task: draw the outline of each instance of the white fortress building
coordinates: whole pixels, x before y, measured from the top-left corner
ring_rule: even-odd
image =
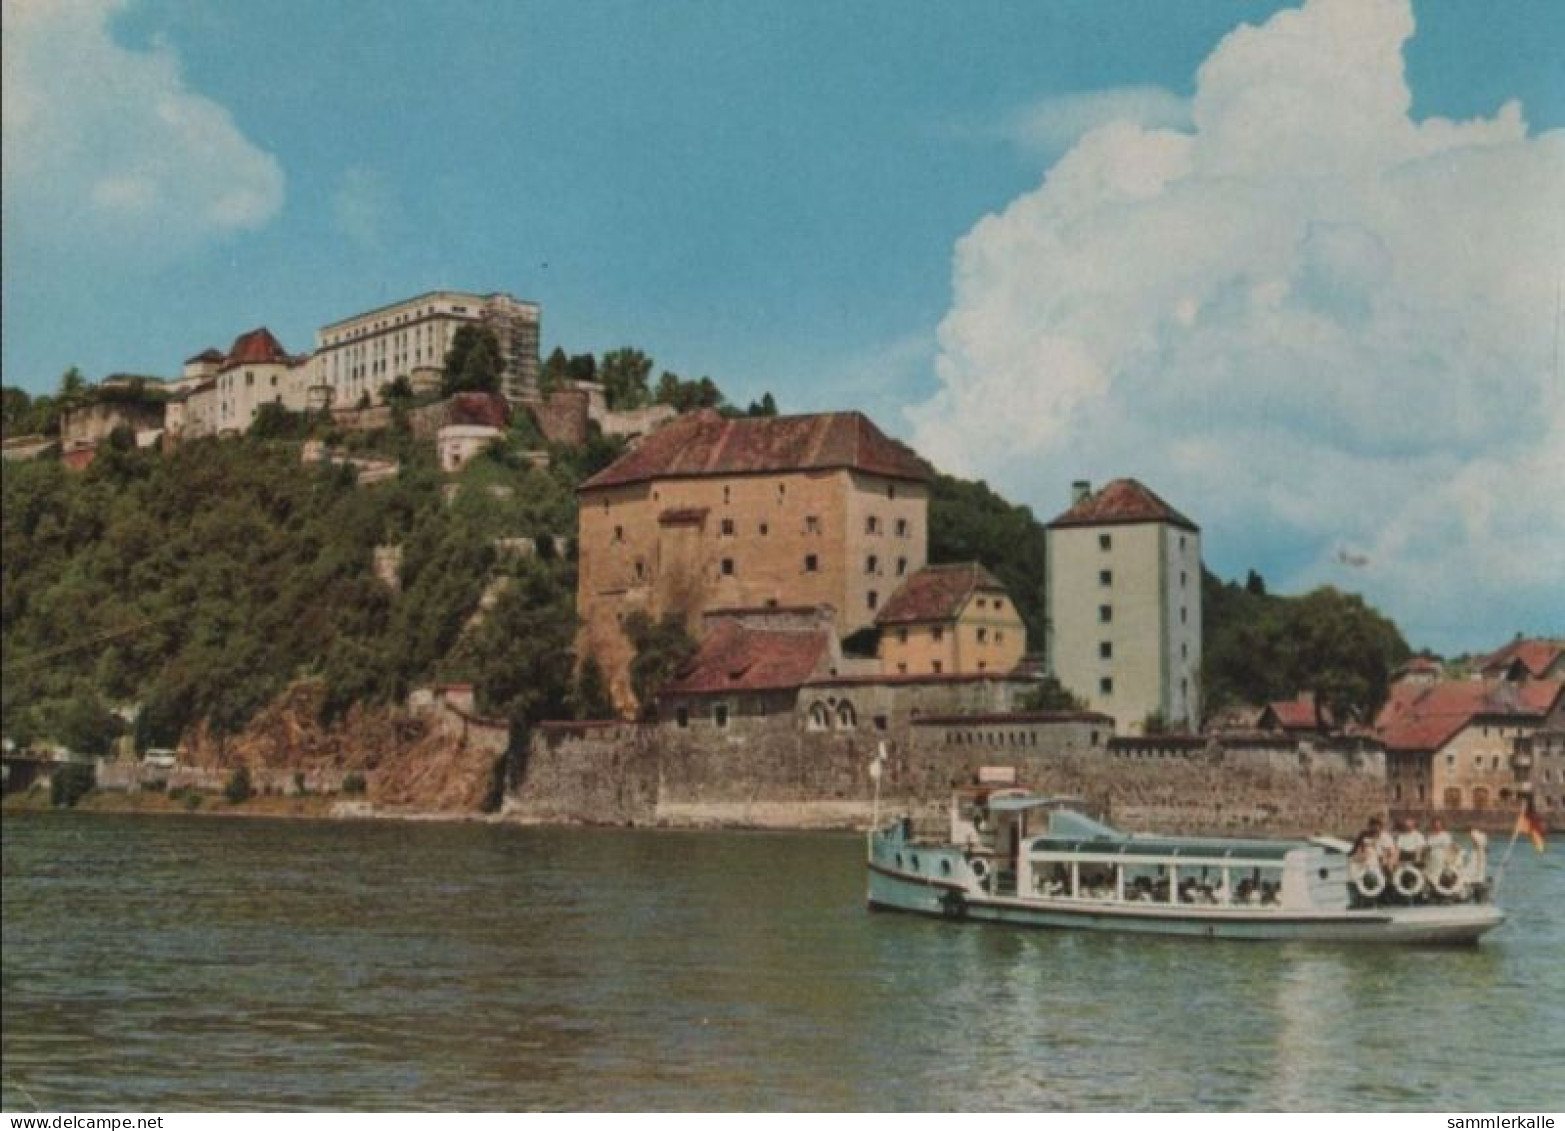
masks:
[[[1047,525],[1047,648],[1050,671],[1092,709],[1112,716],[1120,734],[1142,734],[1149,716],[1159,716],[1167,726],[1198,728],[1201,718],[1199,677],[1202,657],[1201,551],[1199,527],[1138,481],[1119,478],[1094,493],[1086,481],[1073,484],[1073,505]]]
[[[504,293],[484,295],[454,291],[434,291],[328,324],[318,331],[312,365],[311,406],[355,407],[366,395],[371,403],[380,403],[380,390],[403,376],[418,390],[439,384],[447,352],[457,329],[464,324],[481,324],[493,330],[499,342],[504,363],[501,392],[513,402],[536,386],[539,370],[540,312],[537,304],[519,301]]]

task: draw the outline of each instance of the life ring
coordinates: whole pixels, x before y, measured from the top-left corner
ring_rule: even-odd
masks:
[[[989,864],[983,859],[974,859],[969,862],[970,871],[974,878],[981,882],[986,879],[989,873]]]
[[[1427,882],[1423,872],[1413,864],[1403,864],[1397,869],[1392,878],[1392,883],[1398,894],[1407,899],[1413,899],[1424,892]]]
[[[1432,888],[1440,896],[1447,899],[1456,898],[1463,894],[1466,886],[1465,880],[1456,868],[1447,868],[1439,873],[1432,881]]]
[[[1385,891],[1386,887],[1385,873],[1378,868],[1367,868],[1354,876],[1352,882],[1358,893],[1367,900],[1378,900]]]

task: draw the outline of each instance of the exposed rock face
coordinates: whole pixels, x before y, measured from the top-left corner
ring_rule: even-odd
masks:
[[[397,707],[354,706],[342,717],[328,724],[321,722],[325,688],[319,682],[303,681],[291,685],[235,736],[218,737],[202,724],[185,736],[185,760],[195,767],[226,770],[244,766],[256,771],[363,773],[375,807],[451,813],[479,811],[490,793],[496,758],[505,750],[494,725],[477,721],[467,724],[442,707],[416,712]]]

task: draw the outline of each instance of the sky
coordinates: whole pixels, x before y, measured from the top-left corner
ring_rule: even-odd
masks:
[[[1227,579],[1256,568],[1279,593],[1328,584],[1362,594],[1397,620],[1411,644],[1450,653],[1494,648],[1516,633],[1565,635],[1565,378],[1560,357],[1565,233],[1565,3],[1389,0],[1070,0],[956,5],[928,0],[674,2],[442,0],[3,0],[3,380],[35,392],[52,390],[64,369],[173,375],[185,357],[263,324],[300,352],[322,324],[435,287],[504,292],[542,303],[545,352],[639,347],[684,377],[709,375],[739,404],[771,390],[785,412],[860,408],[949,471],[984,479],[1046,520],[1064,508],[1070,481],[1137,476],[1202,525],[1206,564]]]

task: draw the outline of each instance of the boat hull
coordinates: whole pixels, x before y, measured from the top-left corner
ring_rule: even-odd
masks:
[[[1503,922],[1503,912],[1489,904],[1463,904],[1389,907],[1333,912],[1292,913],[1238,908],[1209,908],[1198,911],[1142,904],[1113,904],[1095,901],[1023,900],[974,892],[968,884],[901,872],[872,861],[869,872],[868,906],[873,910],[905,912],[950,919],[1049,929],[1069,929],[1219,939],[1410,945],[1471,945]]]

